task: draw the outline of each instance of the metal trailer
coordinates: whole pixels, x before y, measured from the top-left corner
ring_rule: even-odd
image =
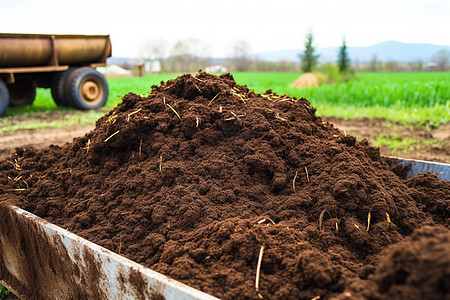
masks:
[[[84,239],[17,207],[0,205],[0,283],[21,298],[26,299],[165,299],[169,300],[196,299],[212,300],[217,298],[195,289],[145,267]],[[435,172],[443,180],[450,180],[450,165],[430,162],[406,160],[395,158],[385,158],[392,165],[412,165],[406,177],[410,177],[423,172]]]
[[[52,95],[56,104],[60,106],[71,106],[81,110],[86,110],[98,108],[104,106],[108,97],[108,86],[104,77],[94,68],[106,65],[106,59],[111,56],[111,43],[109,35],[56,35],[34,34],[0,34],[0,117],[4,114],[8,106],[15,106],[32,105],[36,95],[36,87],[51,88]]]

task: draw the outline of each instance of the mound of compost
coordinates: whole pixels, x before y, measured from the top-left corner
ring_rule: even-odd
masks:
[[[66,145],[37,150],[32,148],[20,149],[8,159],[0,162],[0,200],[15,204],[81,236],[155,270],[203,291],[225,299],[309,299],[328,298],[351,299],[398,297],[420,289],[422,298],[443,299],[448,292],[448,255],[450,219],[450,182],[441,181],[433,174],[422,174],[408,180],[397,177],[380,157],[378,149],[343,133],[321,119],[307,100],[273,93],[256,94],[245,86],[237,85],[231,75],[216,76],[200,72],[194,75],[187,74],[154,87],[148,96],[127,94],[120,105],[98,120],[94,130]],[[260,264],[259,279],[256,286],[258,260]]]

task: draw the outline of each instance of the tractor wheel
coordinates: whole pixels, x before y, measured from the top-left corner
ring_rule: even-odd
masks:
[[[87,110],[99,108],[105,105],[108,97],[108,86],[106,80],[100,72],[88,67],[84,67],[76,70],[69,75],[64,89],[71,106],[80,110]]]
[[[22,106],[32,105],[35,99],[36,95],[36,83],[31,80],[20,80],[8,86],[9,93],[10,97],[10,101],[9,106],[13,107]]]
[[[70,68],[62,72],[59,72],[53,79],[51,83],[51,92],[55,103],[59,106],[65,107],[70,106],[68,98],[64,93],[64,89],[67,79],[74,70],[78,69],[74,67],[70,67]]]
[[[3,116],[5,112],[9,105],[9,93],[8,89],[6,85],[3,81],[4,80],[0,79],[0,116]]]

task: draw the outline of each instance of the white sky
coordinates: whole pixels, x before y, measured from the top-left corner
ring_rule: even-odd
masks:
[[[238,0],[217,1],[209,0],[151,0],[147,1],[131,0],[122,1],[106,0],[0,0],[0,32],[9,33],[101,34],[111,34],[113,50],[113,56],[139,56],[138,45],[145,39],[165,39],[170,45],[181,39],[197,39],[208,45],[210,54],[217,56],[225,56],[232,53],[232,45],[238,40],[245,40],[251,45],[251,52],[257,53],[285,49],[303,49],[303,41],[308,30],[312,28],[315,39],[315,46],[319,48],[340,45],[344,35],[349,46],[367,46],[389,40],[394,40],[410,43],[429,43],[441,45],[450,45],[450,0],[309,0],[305,1],[267,0],[254,1]]]

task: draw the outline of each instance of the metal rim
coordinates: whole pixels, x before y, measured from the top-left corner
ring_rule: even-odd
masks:
[[[93,77],[89,77],[91,78],[86,78],[80,85],[80,89],[79,91],[80,97],[82,101],[90,106],[94,106],[100,103],[101,103],[102,100],[104,96],[104,88],[100,79]]]

